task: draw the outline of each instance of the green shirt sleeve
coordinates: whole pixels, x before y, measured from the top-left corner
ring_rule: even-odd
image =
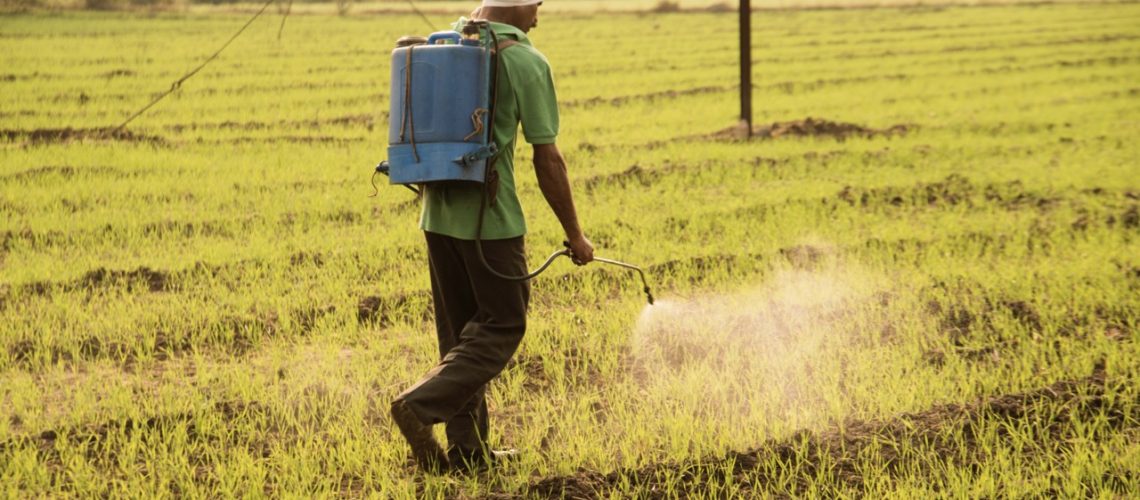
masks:
[[[559,131],[559,116],[556,93],[551,69],[545,58],[538,54],[530,52],[524,55],[538,60],[520,66],[521,71],[511,75],[524,136],[529,144],[554,144]],[[513,50],[529,51],[529,47],[520,47]]]

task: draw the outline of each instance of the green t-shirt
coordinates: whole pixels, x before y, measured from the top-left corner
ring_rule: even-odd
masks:
[[[491,23],[491,27],[500,41],[508,38],[518,41],[517,45],[501,51],[500,59],[503,69],[497,91],[496,114],[493,125],[496,144],[501,153],[495,167],[498,173],[499,185],[495,201],[486,208],[481,238],[488,240],[513,238],[524,235],[527,231],[524,216],[515,188],[514,156],[518,127],[521,122],[526,141],[531,144],[550,144],[555,143],[559,128],[559,117],[552,73],[547,59],[533,46],[528,38],[521,30],[507,24]],[[441,183],[427,186],[424,191],[424,199],[420,222],[420,229],[461,239],[475,240],[477,221],[483,185],[471,183]],[[458,30],[467,20],[462,18],[455,26]]]

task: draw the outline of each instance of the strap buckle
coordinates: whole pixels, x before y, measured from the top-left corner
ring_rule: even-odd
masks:
[[[498,151],[497,147],[494,142],[479,148],[452,161],[466,167],[470,167],[475,163],[479,161],[488,159],[496,155]]]

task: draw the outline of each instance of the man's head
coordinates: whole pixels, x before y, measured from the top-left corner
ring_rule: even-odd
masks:
[[[483,0],[482,5],[476,17],[511,25],[526,33],[532,28],[537,26],[538,22],[537,11],[543,2],[539,0]]]

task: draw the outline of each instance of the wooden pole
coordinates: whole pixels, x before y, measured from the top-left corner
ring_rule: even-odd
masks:
[[[739,28],[740,34],[740,76],[741,98],[741,120],[747,128],[746,137],[750,139],[752,135],[752,82],[751,33],[751,13],[750,0],[740,0]]]

